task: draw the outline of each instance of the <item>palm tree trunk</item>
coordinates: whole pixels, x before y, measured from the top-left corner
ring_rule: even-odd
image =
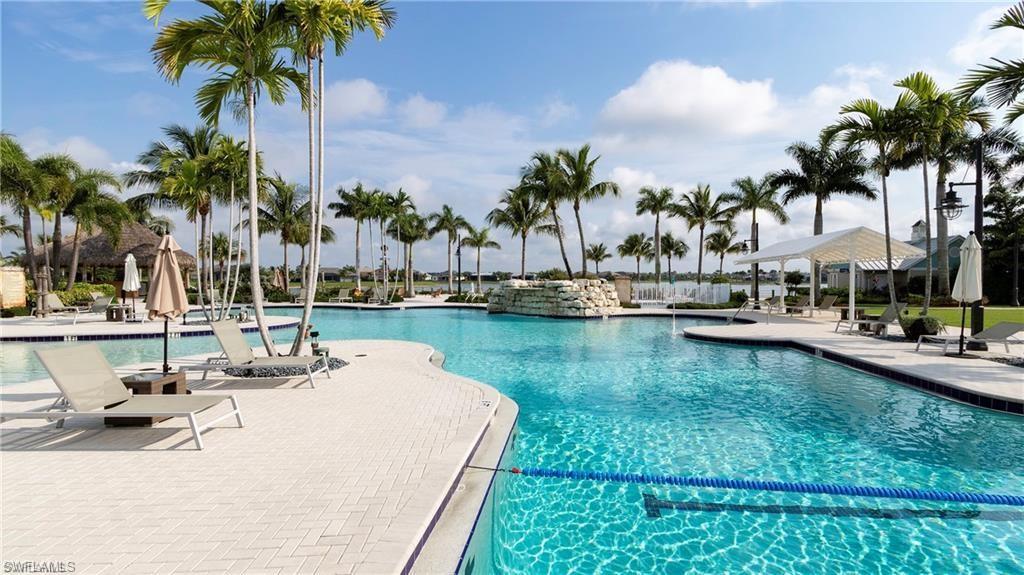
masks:
[[[637,277],[637,283],[639,284],[641,276],[640,273],[640,264],[641,260],[640,256],[636,256]]]
[[[53,265],[51,281],[55,289],[61,276],[62,222],[63,212],[58,210],[55,214],[54,218],[53,235],[51,239],[52,245],[52,259]]]
[[[229,216],[228,227],[226,234],[227,242],[227,251],[225,259],[226,269],[222,264],[221,274],[223,285],[223,289],[221,297],[222,304],[218,320],[225,320],[230,309],[228,301],[230,291],[231,275],[231,262],[233,242],[231,234],[234,226],[235,194],[235,186],[233,176],[230,185],[228,211]]]
[[[668,273],[669,283],[673,283],[672,260],[672,256],[670,253],[667,258],[668,269]]]
[[[409,267],[410,271],[409,280],[409,289],[408,294],[415,294],[415,278],[413,268],[414,244],[409,242],[408,257]]]
[[[928,164],[929,158],[925,150],[922,161],[922,172],[924,187],[925,213],[925,223],[926,227],[925,244],[926,271],[924,300],[922,306],[921,315],[927,315],[929,309],[932,291],[932,257],[931,234],[931,219],[930,194],[928,184]]]
[[[449,231],[448,236],[447,254],[448,268],[448,292],[451,293],[453,292],[453,286],[452,269],[453,265],[452,254],[452,250],[453,238],[451,233]]]
[[[74,286],[77,273],[78,263],[80,251],[80,238],[81,224],[76,222],[72,255],[69,267],[68,277],[67,290],[71,290]]]
[[[578,201],[574,205],[574,211],[580,240],[582,261],[581,271],[582,275],[581,277],[586,278],[587,274],[587,267],[586,248],[584,238],[584,234],[580,212],[580,206]],[[572,276],[570,272],[570,279]]]
[[[702,269],[704,250],[704,232],[705,230],[702,224],[699,229],[698,259],[698,264],[697,283],[699,287],[702,282]]]
[[[525,280],[526,279],[525,274],[526,252],[527,234],[523,233],[521,236],[521,274],[520,279]]]
[[[201,309],[206,320],[210,319],[205,306],[204,291],[204,280],[203,263],[205,259],[202,247],[201,239],[205,237],[205,229],[201,231],[200,227],[205,228],[205,218],[200,215],[194,222],[194,230],[197,249],[197,266],[196,270],[197,274],[197,302]],[[200,218],[202,222],[200,225]]]
[[[890,220],[889,213],[886,175],[887,169],[884,152],[882,155],[882,182],[884,221],[884,229],[886,241],[886,268],[890,305],[895,305],[897,301],[892,263]]]
[[[207,238],[208,276],[208,292],[210,295],[210,317],[214,320],[215,308],[215,299],[214,266],[213,241],[213,229],[214,225],[213,212],[213,205],[211,202],[210,210],[208,216]]]
[[[41,243],[44,256],[44,265],[46,268],[46,272],[50,279],[50,290],[57,289],[53,282],[52,267],[50,263],[50,252],[47,246],[46,229],[44,215],[40,213],[41,226],[42,232],[42,239]]]
[[[387,259],[387,242],[384,231],[384,218],[380,217],[378,220],[381,255],[381,260],[383,276],[383,292],[382,303],[390,303],[389,284],[388,262]]]
[[[815,211],[813,235],[821,235],[823,232],[823,201],[821,197],[817,195],[815,197]],[[820,275],[816,270],[812,270],[812,279],[815,294],[820,294]]]
[[[562,227],[555,206],[552,206],[552,214],[555,226],[556,236],[558,240],[561,255],[567,273],[570,279],[573,277],[570,265],[565,251]]]
[[[34,283],[38,272],[38,268],[35,253],[31,225],[31,210],[26,206],[21,206],[23,240],[26,257],[28,261],[31,279]]]
[[[660,230],[660,212],[656,212],[654,240],[655,248],[655,267],[656,285],[660,288],[661,278],[661,253]]]
[[[286,292],[290,290],[290,271],[288,263],[288,250],[289,244],[286,239],[282,239],[282,243],[284,248],[283,258],[283,262],[284,278],[285,282],[284,288]]]
[[[751,290],[751,298],[758,299],[756,291],[759,269],[757,262],[751,264],[751,285],[750,283]],[[751,227],[750,238],[753,240],[756,236],[757,230],[756,209],[751,211]]]
[[[361,265],[360,261],[361,241],[361,220],[355,219],[355,245],[356,251],[355,255],[356,277],[356,289],[361,292],[362,291],[361,278]]]
[[[937,245],[936,252],[938,263],[938,293],[942,296],[948,296],[950,292],[950,284],[948,222],[940,209],[936,216]],[[936,206],[940,205],[944,198],[944,193],[947,183],[947,176],[946,171],[941,163],[938,167],[935,194]]]
[[[412,278],[413,274],[412,265],[412,242],[406,242],[404,246],[405,263],[404,286],[407,296],[413,295],[412,286]]]
[[[238,205],[238,212],[239,215],[236,236],[237,251],[234,278],[230,297],[227,302],[226,309],[230,310],[236,295],[240,277],[240,269],[242,260],[241,235],[242,226],[241,223],[241,205]]]
[[[257,151],[255,131],[255,93],[253,80],[249,78],[246,85],[248,132],[248,192],[249,200],[250,278],[254,312],[260,335],[268,354],[276,357],[277,352],[266,325],[263,304],[263,292],[260,278],[259,259],[259,242],[258,211],[259,199],[257,181]]]
[[[307,91],[310,96],[307,108],[309,161],[308,166],[309,185],[310,253],[308,268],[304,267],[302,271],[303,285],[305,296],[303,311],[295,338],[289,355],[297,356],[300,352],[304,340],[312,309],[312,305],[315,297],[316,275],[316,253],[318,240],[319,220],[319,190],[316,184],[316,150],[314,139],[316,125],[314,112],[316,107],[321,105],[318,94],[314,89],[313,74],[313,60],[307,52],[306,56],[307,76]],[[305,264],[305,249],[303,249],[302,257]],[[322,80],[322,62],[319,67]]]
[[[481,248],[478,247],[477,250],[476,266],[477,286],[477,292],[482,293],[481,267]]]
[[[724,260],[724,253],[723,253],[721,254],[720,255],[720,261],[719,274],[717,275],[721,276],[723,274]]]

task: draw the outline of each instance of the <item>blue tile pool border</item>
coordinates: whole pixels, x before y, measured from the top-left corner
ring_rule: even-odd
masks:
[[[71,335],[23,336],[0,337],[0,342],[58,342],[81,341],[116,340],[143,339],[156,339],[163,338],[164,334],[160,332],[133,334],[93,334]],[[171,337],[177,338],[182,337],[213,336],[212,328],[207,328],[178,332],[172,332]],[[278,325],[268,326],[268,330],[295,329],[299,322],[297,318],[294,322],[290,322]],[[240,328],[243,333],[253,333],[258,332],[258,326]]]

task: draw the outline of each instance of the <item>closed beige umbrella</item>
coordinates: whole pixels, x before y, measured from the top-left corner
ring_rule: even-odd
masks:
[[[164,335],[164,354],[163,373],[167,373],[171,370],[168,361],[168,341],[169,321],[189,310],[189,303],[175,252],[181,249],[171,235],[165,235],[159,244],[146,306],[150,320],[161,317],[165,320]]]

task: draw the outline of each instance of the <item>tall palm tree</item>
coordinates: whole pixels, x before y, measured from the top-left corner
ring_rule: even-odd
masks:
[[[635,258],[637,274],[637,282],[640,282],[640,267],[641,259],[645,259],[649,260],[654,257],[653,241],[642,233],[635,233],[627,236],[622,243],[617,246],[616,250],[619,256],[623,258],[631,257]]]
[[[570,200],[565,174],[559,164],[558,158],[554,155],[542,152],[537,152],[532,156],[530,164],[524,168],[522,180],[519,187],[527,190],[546,206],[546,213],[552,218],[552,230],[558,242],[561,255],[566,272],[570,278],[574,276],[564,247],[564,230],[558,214],[558,209],[561,204]]]
[[[42,188],[41,206],[45,212],[40,214],[50,216],[53,220],[53,228],[51,236],[52,247],[50,252],[44,254],[52,264],[50,279],[52,286],[56,287],[61,274],[61,255],[63,244],[62,223],[65,212],[75,193],[75,181],[83,176],[84,168],[70,156],[65,154],[48,154],[33,161],[41,176]]]
[[[195,95],[200,115],[209,124],[216,125],[224,102],[244,99],[247,118],[250,274],[254,313],[265,348],[270,356],[278,353],[266,325],[259,268],[259,209],[251,209],[259,204],[259,192],[255,128],[257,95],[264,95],[277,105],[284,103],[290,85],[295,87],[305,102],[308,98],[301,73],[288,65],[277,53],[294,46],[289,31],[284,5],[260,0],[241,0],[237,2],[206,2],[212,13],[193,20],[177,20],[161,30],[151,49],[161,74],[172,83],[177,83],[186,69],[192,65],[215,70],[215,75],[201,86]],[[148,19],[157,19],[170,0],[144,0],[143,11]]]
[[[405,248],[405,292],[410,295],[415,293],[414,279],[413,250],[416,243],[430,239],[430,227],[426,219],[421,215],[412,211],[403,214],[394,220],[392,225],[397,239],[399,226],[401,230],[401,238]]]
[[[696,226],[699,230],[697,284],[701,285],[702,277],[705,231],[708,226],[722,227],[729,225],[736,210],[733,206],[729,205],[728,198],[722,196],[712,197],[712,191],[709,185],[699,183],[694,189],[681,195],[678,202],[670,206],[669,214],[674,217],[678,217],[686,221],[689,231]]]
[[[84,170],[75,178],[73,195],[65,208],[64,213],[72,218],[76,224],[73,239],[71,259],[68,270],[67,290],[72,290],[76,281],[77,271],[83,233],[91,233],[97,228],[101,229],[111,240],[112,245],[116,245],[124,225],[132,220],[132,213],[116,194],[104,191],[102,187],[109,187],[119,192],[121,185],[119,178],[111,172],[102,170]]]
[[[595,275],[599,276],[599,268],[600,262],[610,259],[612,256],[608,251],[604,243],[598,243],[596,244],[590,244],[587,249],[585,254],[586,258],[594,262],[595,268]]]
[[[339,201],[329,203],[327,207],[334,212],[334,217],[339,219],[344,218],[354,219],[355,224],[355,256],[356,278],[356,289],[362,292],[361,273],[361,231],[362,225],[368,218],[368,212],[371,199],[371,193],[365,189],[361,183],[357,183],[350,192],[343,187],[338,187],[337,192]]]
[[[283,247],[283,270],[286,290],[290,285],[290,268],[288,264],[288,249],[290,245],[295,245],[299,229],[305,222],[303,214],[298,213],[306,200],[304,193],[299,190],[297,185],[288,183],[279,177],[272,178],[270,191],[265,202],[258,208],[259,214],[260,235],[275,233],[279,236],[280,242]]]
[[[718,274],[723,275],[724,261],[725,255],[740,253],[742,249],[742,243],[735,241],[737,233],[734,229],[728,228],[722,228],[708,234],[705,245],[705,251],[719,256],[720,262]]]
[[[521,271],[520,278],[525,280],[526,251],[527,239],[530,233],[554,233],[553,225],[545,223],[549,215],[549,205],[540,200],[528,187],[522,186],[505,191],[499,202],[501,206],[492,210],[486,218],[488,223],[493,226],[509,230],[513,237],[519,236],[521,243]]]
[[[324,49],[328,42],[333,43],[336,55],[340,56],[356,31],[370,28],[379,40],[383,38],[385,29],[393,26],[394,14],[384,1],[372,0],[351,1],[341,0],[290,0],[285,3],[288,20],[296,41],[293,50],[298,58],[305,60],[307,91],[310,96],[307,108],[309,153],[309,183],[310,195],[309,208],[310,264],[302,282],[306,290],[305,303],[298,330],[291,351],[291,355],[298,355],[304,340],[315,297],[320,259],[321,234],[323,229],[324,99]],[[315,89],[313,80],[313,60],[317,62],[318,81]],[[317,141],[314,145],[314,132],[317,132]],[[318,122],[314,119],[316,111]]]
[[[774,174],[767,174],[759,180],[755,180],[751,177],[745,177],[734,180],[733,185],[734,191],[724,194],[725,201],[730,202],[736,210],[737,214],[750,211],[751,216],[751,238],[756,238],[758,231],[757,216],[758,210],[768,213],[780,224],[785,224],[789,222],[789,218],[778,200],[778,191],[780,186]],[[752,280],[751,285],[751,293],[757,294],[758,264],[754,263],[751,267]]]
[[[667,256],[669,282],[674,284],[674,278],[672,268],[672,258],[682,259],[689,253],[689,247],[683,239],[677,239],[670,233],[666,233],[661,236],[660,248],[663,255]]]
[[[453,262],[452,257],[452,249],[456,242],[456,237],[460,230],[469,230],[470,226],[467,220],[462,216],[455,213],[451,206],[445,204],[440,211],[431,214],[426,218],[431,226],[430,230],[431,236],[444,232],[447,236],[448,287],[450,293],[453,289],[452,266]]]
[[[394,214],[395,210],[392,197],[380,190],[376,189],[371,193],[367,211],[367,218],[372,222],[376,220],[379,232],[378,236],[380,244],[380,268],[383,273],[384,293],[389,295],[388,286],[388,257],[387,242],[384,234],[386,223]],[[371,254],[373,250],[372,230],[370,237]],[[376,282],[376,267],[374,273],[374,282]]]
[[[310,200],[307,200],[298,206],[299,222],[295,229],[295,233],[292,238],[293,243],[300,248],[300,260],[299,269],[305,272],[312,265],[311,260],[311,250],[308,250],[311,244],[310,230],[308,224],[309,215],[308,206]],[[332,227],[324,223],[319,233],[322,244],[333,244],[336,240],[336,235]],[[306,281],[305,274],[299,278],[303,281]]]
[[[42,188],[41,175],[37,168],[14,137],[8,134],[0,132],[0,203],[12,207],[22,218],[21,228],[24,245],[25,256],[28,261],[31,277],[34,282],[38,272],[33,243],[33,235],[31,221],[32,212],[41,200]]]
[[[387,196],[391,205],[392,213],[391,219],[394,224],[393,226],[389,225],[388,233],[396,242],[396,251],[399,246],[404,246],[402,239],[402,229],[407,215],[414,214],[416,209],[415,203],[412,197],[400,188],[394,193]],[[403,254],[403,263],[407,258],[407,254]],[[397,279],[397,265],[395,269]],[[398,257],[397,250],[395,256]],[[390,235],[393,230],[394,234]]]
[[[470,226],[466,235],[462,239],[460,246],[474,248],[476,251],[476,268],[477,292],[482,293],[481,258],[481,253],[483,249],[501,249],[501,245],[492,240],[489,234],[490,230],[488,227],[476,228]]]
[[[240,270],[243,258],[242,239],[242,230],[244,226],[240,225],[242,217],[242,207],[236,197],[236,189],[244,183],[242,179],[247,169],[247,152],[245,143],[228,136],[221,135],[216,140],[210,154],[208,166],[216,186],[221,189],[226,187],[228,191],[226,198],[219,194],[226,202],[228,207],[228,233],[223,237],[227,240],[225,258],[226,269],[221,269],[222,280],[221,311],[218,319],[225,320],[233,304],[240,277]],[[210,255],[211,270],[210,283],[213,286],[212,269],[215,255],[211,250]],[[258,157],[258,172],[263,173]],[[211,237],[211,247],[216,248],[216,244]],[[234,259],[234,273],[232,277],[232,259]],[[231,233],[236,234],[233,241]],[[214,234],[211,226],[210,235]],[[237,211],[237,223],[235,217]]]
[[[646,185],[639,190],[639,197],[636,203],[636,215],[651,214],[655,217],[654,239],[656,284],[660,286],[661,278],[661,268],[662,248],[660,226],[660,220],[661,214],[667,212],[674,201],[674,193],[671,187],[664,187],[657,189]]]
[[[968,98],[985,88],[990,103],[997,108],[1008,107],[1004,120],[1008,125],[1024,114],[1024,102],[1019,100],[1024,88],[1024,60],[1018,59],[1003,60],[993,57],[989,64],[981,64],[966,75],[956,90],[956,94],[962,98]],[[1024,31],[1024,4],[1018,3],[1013,6],[1000,18],[990,26],[991,29],[1012,28]]]
[[[580,210],[582,203],[595,201],[609,194],[616,197],[620,195],[620,187],[613,181],[596,181],[595,167],[600,155],[590,160],[589,156],[591,148],[588,143],[575,151],[564,149],[557,151],[556,155],[564,174],[563,178],[566,186],[565,192],[567,198],[572,204],[577,225],[580,243],[582,264],[581,269],[583,278],[587,276],[587,267],[586,246]]]
[[[244,250],[235,250],[232,245],[232,241],[228,233],[220,232],[213,235],[212,245],[212,249],[217,269],[217,278],[222,282],[227,282],[230,275],[230,270],[229,265],[231,258],[236,258],[240,261],[245,260],[246,254]]]
[[[876,147],[878,171],[881,178],[885,237],[886,241],[886,259],[888,290],[891,304],[896,305],[896,295],[891,252],[891,232],[887,183],[892,161],[904,153],[905,144],[901,136],[910,118],[910,102],[904,92],[898,98],[894,108],[884,108],[877,101],[870,99],[860,99],[843,106],[841,110],[842,117],[834,125],[827,129],[830,133],[843,134],[848,143],[868,143]]]
[[[133,209],[136,222],[141,224],[159,236],[162,237],[173,232],[175,228],[174,221],[168,216],[153,214],[151,210],[145,209]]]

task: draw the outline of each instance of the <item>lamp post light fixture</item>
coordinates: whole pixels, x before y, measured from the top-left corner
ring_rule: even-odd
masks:
[[[456,255],[458,263],[458,280],[458,295],[462,296],[462,266],[461,257],[462,253],[461,234],[457,234],[457,238]]]
[[[758,228],[759,224],[755,223],[752,230],[752,237],[742,241],[741,254],[746,255],[749,253],[758,251]],[[756,262],[751,265],[752,278],[751,287],[753,293],[749,296],[755,300],[759,300],[759,266]],[[754,309],[759,309],[759,305],[756,303]]]

